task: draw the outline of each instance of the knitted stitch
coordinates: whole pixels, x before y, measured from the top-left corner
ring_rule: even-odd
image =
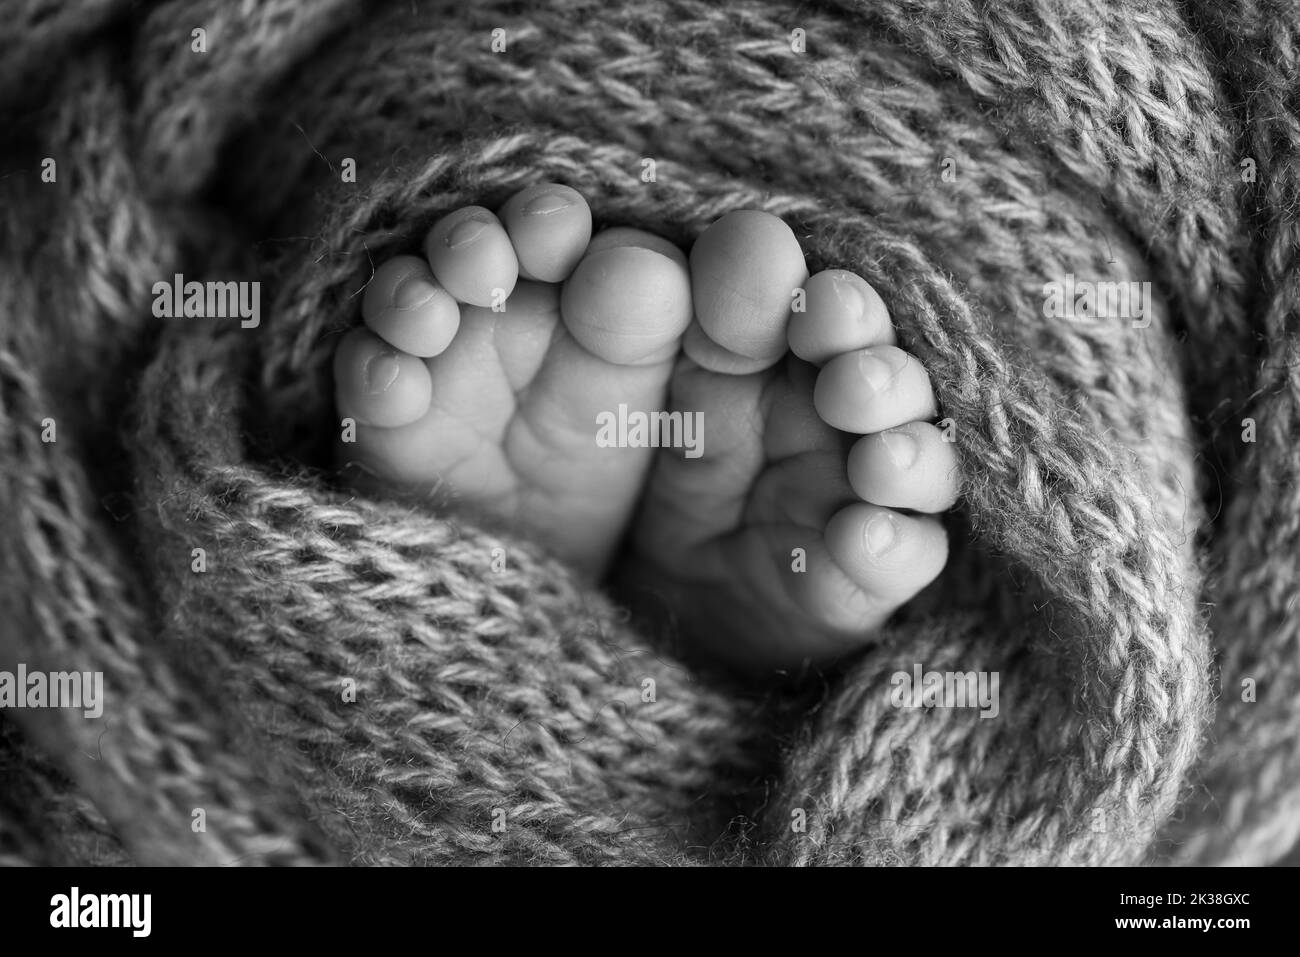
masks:
[[[57,709],[0,711],[0,863],[752,863],[976,864],[1269,863],[1300,840],[1300,643],[1293,606],[1300,578],[1300,350],[1295,331],[1300,292],[1300,11],[1289,3],[1209,0],[750,2],[721,9],[700,1],[480,3],[468,10],[350,1],[129,4],[18,0],[0,43],[0,119],[6,128],[0,189],[0,615],[0,667],[104,672],[104,717]],[[902,341],[928,368],[967,476],[947,571],[866,650],[811,688],[766,693],[692,670],[537,545],[457,515],[362,499],[329,484],[333,345],[359,318],[359,294],[379,261],[416,248],[439,215],[551,179],[581,190],[601,224],[643,226],[685,246],[727,210],[760,207],[790,222],[815,269],[860,271],[888,302]],[[152,285],[173,277],[262,282],[262,324],[152,317]],[[1000,674],[1001,714],[891,707],[890,675],[924,669]],[[1152,284],[1150,325],[1045,316],[1044,284],[1066,277]]]

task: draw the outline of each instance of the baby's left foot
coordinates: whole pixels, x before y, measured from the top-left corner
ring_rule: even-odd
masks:
[[[703,233],[689,255],[696,320],[688,330],[670,388],[669,410],[701,416],[703,453],[691,458],[678,448],[660,449],[634,533],[633,590],[660,595],[691,642],[713,659],[746,672],[798,668],[804,661],[827,662],[867,643],[890,615],[936,577],[948,559],[945,529],[932,515],[953,506],[959,491],[955,448],[932,423],[938,408],[927,373],[918,360],[898,347],[885,304],[865,280],[844,270],[826,270],[809,279],[801,251],[791,230],[777,218],[754,210],[730,213]],[[806,290],[806,311],[791,313],[792,298],[799,287]]]
[[[366,290],[362,310],[366,325],[343,336],[334,358],[337,412],[354,423],[355,436],[337,449],[355,487],[437,504],[454,500],[460,508],[529,535],[594,579],[600,579],[624,535],[652,460],[650,447],[606,447],[598,441],[601,418],[622,404],[652,413],[660,408],[691,311],[687,258],[676,245],[638,229],[612,228],[591,236],[592,216],[582,195],[560,184],[537,184],[513,196],[496,215],[480,207],[462,207],[437,222],[427,236],[424,257],[397,256],[380,265]]]

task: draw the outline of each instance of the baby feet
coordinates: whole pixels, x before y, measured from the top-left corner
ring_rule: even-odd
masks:
[[[512,197],[494,214],[478,206],[459,209],[433,225],[421,256],[398,256],[378,267],[362,299],[363,327],[343,337],[334,359],[339,416],[356,420],[355,442],[339,445],[343,462],[364,475],[356,484],[442,501],[527,533],[595,579],[605,575],[639,504],[627,568],[636,587],[665,598],[696,649],[735,668],[764,670],[832,659],[864,643],[892,612],[933,579],[946,561],[946,537],[932,514],[950,507],[957,495],[956,454],[929,420],[937,410],[926,372],[897,346],[884,304],[864,279],[836,269],[809,278],[798,243],[780,219],[753,211],[732,212],[700,235],[688,258],[668,241],[638,230],[614,228],[591,237],[591,214],[583,198],[569,187],[541,183]],[[597,436],[620,407],[652,415],[661,410],[693,414],[702,427],[695,448],[610,447]],[[795,289],[805,289],[806,311],[791,311]]]
[[[951,508],[960,490],[955,449],[931,422],[938,410],[927,373],[917,360],[898,347],[885,304],[865,280],[844,270],[827,270],[808,279],[801,250],[788,226],[768,214],[742,210],[725,216],[699,236],[690,256],[696,319],[684,337],[684,352],[671,383],[669,409],[702,413],[707,438],[704,456],[692,460],[674,448],[660,451],[636,526],[634,586],[657,592],[695,648],[733,667],[753,671],[794,668],[804,661],[825,662],[859,647],[899,607],[937,576],[947,560],[947,534],[932,514]],[[804,289],[804,311],[790,310],[795,289]]]
[[[603,448],[595,442],[597,416],[626,402],[632,409],[660,409],[681,338],[692,316],[686,256],[670,242],[641,231],[616,227],[591,238],[591,211],[576,190],[544,183],[516,194],[495,215],[482,207],[460,208],[432,226],[422,257],[398,256],[377,268],[361,303],[366,328],[352,331],[341,341],[334,358],[337,411],[356,420],[356,442],[339,448],[345,461],[367,473],[366,485],[433,499],[450,499],[458,506],[531,535],[594,578],[603,574],[628,525],[651,460],[652,448]]]

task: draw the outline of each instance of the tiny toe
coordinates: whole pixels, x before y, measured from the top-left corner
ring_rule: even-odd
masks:
[[[895,336],[888,312],[882,299],[866,280],[847,270],[831,269],[817,273],[806,284],[804,310],[794,312],[789,324],[789,346],[795,354],[806,361],[821,364],[840,354],[873,346],[895,344]]]
[[[801,247],[789,226],[771,214],[754,210],[738,210],[727,214],[703,231],[690,250],[690,271],[696,318],[708,338],[732,354],[770,366],[788,351],[788,326],[796,290],[803,288],[809,276]]]
[[[518,278],[518,260],[508,234],[495,215],[483,207],[469,206],[454,211],[436,222],[426,237],[424,250],[433,274],[445,289],[458,300],[473,305],[488,307],[501,304],[513,290]]]
[[[450,293],[437,283],[426,261],[416,256],[403,255],[391,259],[378,268],[365,290],[362,303],[362,313],[366,325],[391,346],[415,356],[432,357],[445,350],[459,327],[459,306]]]
[[[886,508],[857,502],[842,509],[828,521],[824,534],[825,545],[837,564],[862,592],[875,612],[887,615],[913,597],[942,571],[948,556],[947,535],[942,525],[935,518],[903,515]]]
[[[512,196],[500,209],[499,216],[514,247],[521,277],[542,282],[559,283],[568,278],[586,250],[592,235],[592,214],[587,202],[576,190],[560,184],[543,183],[531,186]]]
[[[344,336],[336,349],[333,362],[337,408],[340,416],[353,418],[361,423],[384,428],[393,428],[409,424],[421,418],[430,405],[432,381],[423,359],[395,349],[367,329],[354,329]]]
[[[635,229],[619,228],[603,231],[589,243],[586,253],[562,288],[561,311],[567,329],[582,346],[601,359],[620,365],[647,365],[671,359],[678,350],[680,339],[691,320],[691,285],[686,258],[676,246],[661,237]]]
[[[897,428],[864,436],[855,443],[848,457],[848,479],[855,493],[868,502],[881,506],[930,513],[946,511],[956,502],[960,489],[959,465],[954,444],[944,440],[942,431],[930,423],[917,421]]]
[[[937,413],[937,405],[927,372],[918,360],[895,346],[876,346],[839,355],[827,362],[818,375],[814,393],[814,405],[824,421],[838,429],[863,434],[895,427],[911,421],[933,418]]]

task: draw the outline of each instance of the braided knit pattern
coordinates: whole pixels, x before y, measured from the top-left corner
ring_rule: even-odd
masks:
[[[0,47],[0,118],[12,132],[0,156],[0,614],[0,667],[103,672],[104,717],[57,709],[0,710],[0,863],[287,864],[607,863],[984,864],[1270,863],[1300,841],[1300,491],[1300,341],[1300,12],[1283,1],[830,0],[808,5],[651,0],[617,9],[595,2],[477,3],[469,10],[347,0],[130,4],[14,0]],[[762,208],[792,224],[812,268],[857,270],[888,303],[903,344],[925,364],[955,437],[965,480],[948,569],[876,642],[812,690],[762,691],[693,670],[536,544],[457,514],[359,498],[329,484],[333,345],[359,318],[359,295],[380,261],[415,248],[438,216],[552,179],[582,191],[600,224],[642,226],[685,246],[728,210]],[[152,317],[153,283],[185,278],[262,282],[262,324]],[[1151,283],[1150,324],[1046,317],[1043,285],[1065,278]],[[893,708],[891,676],[914,668],[999,674],[1001,710]]]

